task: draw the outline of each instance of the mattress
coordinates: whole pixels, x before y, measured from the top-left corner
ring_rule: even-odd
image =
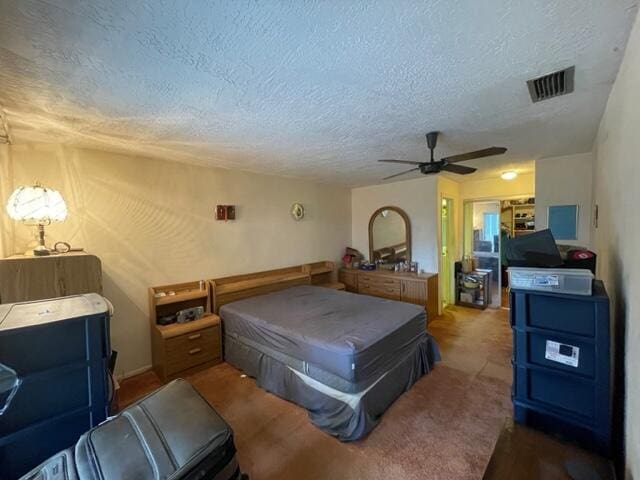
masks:
[[[294,361],[299,362],[295,369],[319,381],[345,391],[358,390],[385,373],[414,350],[417,344],[426,340],[426,315],[423,307],[411,304],[313,286],[299,286],[230,303],[220,309],[225,335],[268,354],[289,365]]]

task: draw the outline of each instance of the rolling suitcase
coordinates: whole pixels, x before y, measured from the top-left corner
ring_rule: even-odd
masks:
[[[21,480],[131,480],[160,479],[183,480],[207,479],[212,480],[234,480],[242,478],[236,458],[232,431],[226,423],[195,390],[188,382],[178,379],[168,384],[129,407],[116,416],[83,434],[75,446],[57,454],[24,476]]]

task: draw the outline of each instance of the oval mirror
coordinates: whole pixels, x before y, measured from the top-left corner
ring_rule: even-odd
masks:
[[[369,239],[370,261],[385,264],[394,265],[398,263],[411,261],[410,221],[408,217],[404,211],[397,207],[388,206],[377,209],[372,216],[369,223]]]

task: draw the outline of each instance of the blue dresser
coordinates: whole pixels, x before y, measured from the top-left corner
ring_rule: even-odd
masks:
[[[0,417],[0,480],[16,479],[53,454],[75,443],[83,432],[100,423],[107,417],[109,390],[108,359],[110,354],[109,333],[109,308],[104,298],[95,293],[34,302],[0,305],[0,362],[16,372],[21,382],[9,405]]]
[[[608,456],[611,448],[612,408],[611,375],[612,357],[610,339],[609,300],[602,282],[594,281],[592,296],[587,296],[547,293],[512,289],[510,295],[511,308],[510,319],[513,332],[513,384],[512,395],[516,422],[530,425],[561,436]]]

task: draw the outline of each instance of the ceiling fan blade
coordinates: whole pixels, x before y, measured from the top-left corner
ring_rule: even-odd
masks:
[[[383,178],[383,180],[386,180],[403,175],[411,172],[421,170],[418,168],[414,168],[409,170],[396,174]]]
[[[503,154],[508,150],[503,147],[491,147],[484,149],[470,152],[463,154],[455,155],[441,159],[446,161],[448,163],[452,163],[464,161],[490,156],[496,155]]]
[[[414,165],[419,165],[424,162],[407,161],[403,160],[387,159],[382,159],[377,161],[381,162],[392,163],[396,163]]]
[[[441,167],[441,170],[464,175],[473,173],[478,169],[474,168],[460,165],[448,164]]]

